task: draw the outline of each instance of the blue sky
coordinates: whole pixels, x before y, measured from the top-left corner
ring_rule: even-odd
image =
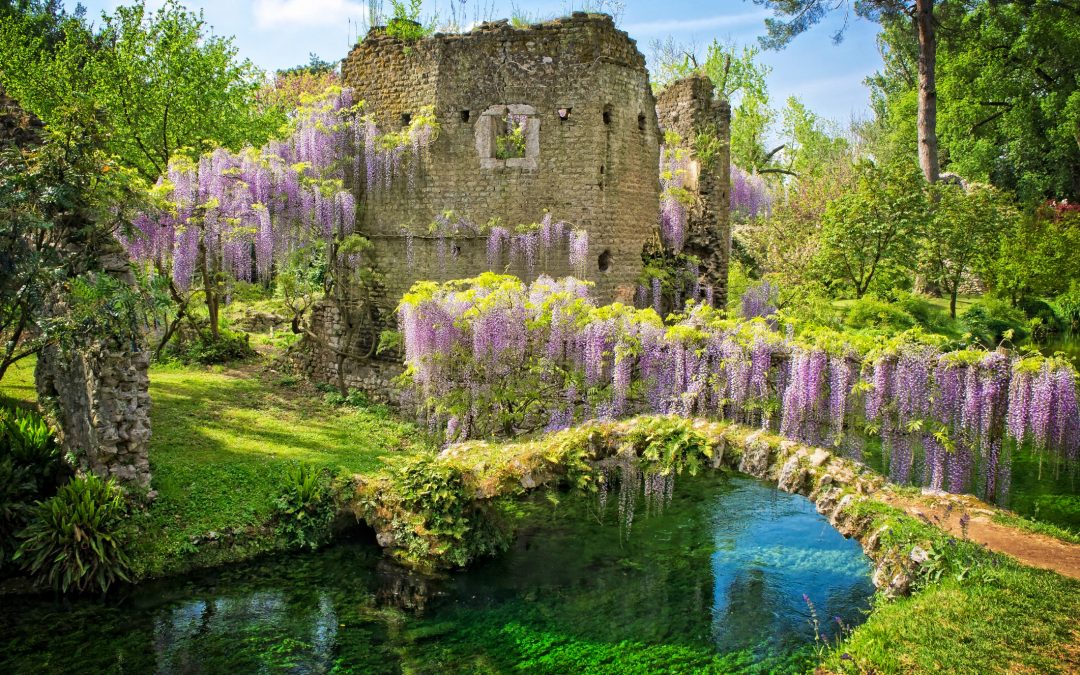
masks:
[[[240,55],[269,70],[305,63],[312,52],[331,62],[345,56],[361,25],[366,25],[368,0],[188,0],[186,6],[201,10],[218,35],[234,35]],[[784,51],[763,53],[762,60],[773,68],[768,83],[776,108],[789,96],[796,95],[816,113],[846,124],[852,117],[868,117],[868,92],[862,81],[882,65],[875,44],[876,25],[850,15],[845,41],[835,46],[830,37],[843,22],[842,12],[798,38]],[[625,0],[619,26],[636,39],[642,52],[650,56],[650,42],[671,35],[680,42],[697,44],[701,50],[715,38],[740,44],[753,44],[764,31],[765,10],[745,0],[694,2],[690,0]],[[582,0],[423,0],[426,15],[436,11],[440,18],[448,18],[453,7],[466,22],[478,19],[509,17],[514,11],[538,18],[560,15],[581,7]],[[116,0],[82,0],[92,18],[121,4]],[[163,0],[147,0],[152,7]]]

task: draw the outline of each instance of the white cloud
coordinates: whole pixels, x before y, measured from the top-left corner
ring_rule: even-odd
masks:
[[[367,15],[366,3],[349,0],[255,0],[253,6],[255,25],[259,28],[278,28],[292,26],[314,27],[340,25],[350,18],[363,20]]]
[[[761,22],[770,14],[764,10],[739,14],[723,15],[693,19],[677,19],[640,22],[628,24],[620,27],[633,37],[641,35],[673,34],[720,28],[727,28]]]

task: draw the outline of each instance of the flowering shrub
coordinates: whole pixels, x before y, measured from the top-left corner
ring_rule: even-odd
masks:
[[[134,219],[134,231],[120,238],[132,257],[155,273],[170,279],[175,300],[201,280],[215,338],[217,303],[225,296],[228,280],[267,280],[275,266],[283,266],[296,251],[313,251],[327,243],[339,257],[329,271],[341,275],[358,260],[354,241],[357,206],[353,186],[372,192],[389,188],[394,179],[405,174],[413,182],[422,153],[434,139],[438,130],[431,110],[420,111],[401,132],[381,134],[351,89],[334,87],[317,98],[305,98],[305,104],[294,115],[291,134],[283,141],[273,141],[260,149],[248,148],[236,154],[220,147],[195,159],[180,156],[173,161],[153,191],[159,207]]]
[[[692,303],[667,326],[654,311],[617,304],[596,306],[585,283],[569,277],[558,281],[543,276],[528,286],[516,278],[487,273],[476,278],[445,283],[419,282],[397,309],[405,346],[405,381],[413,386],[423,413],[447,444],[475,437],[564,428],[586,419],[608,419],[634,412],[716,417],[777,429],[784,435],[813,444],[830,444],[858,457],[864,431],[882,437],[889,475],[900,483],[918,482],[955,492],[973,490],[991,499],[1007,494],[1010,450],[1022,443],[1059,461],[1075,462],[1080,444],[1080,421],[1075,372],[1065,360],[974,349],[943,353],[933,339],[915,331],[893,339],[853,336],[823,329],[777,332],[762,320],[732,321],[707,306]]]

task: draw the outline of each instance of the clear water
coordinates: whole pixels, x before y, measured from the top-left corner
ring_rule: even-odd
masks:
[[[371,541],[347,541],[316,553],[282,557],[128,589],[104,601],[3,598],[0,607],[0,673],[142,673],[509,672],[552,673],[621,672],[805,672],[813,666],[817,641],[805,593],[814,605],[823,639],[833,639],[840,624],[858,625],[868,609],[872,590],[869,563],[855,542],[843,539],[803,497],[787,494],[748,478],[712,474],[677,480],[673,500],[662,513],[646,516],[640,503],[629,534],[620,525],[616,498],[600,514],[596,498],[538,494],[526,504],[519,536],[509,553],[439,580],[410,575],[385,559]]]

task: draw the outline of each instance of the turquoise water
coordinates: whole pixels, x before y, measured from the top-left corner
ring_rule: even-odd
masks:
[[[245,673],[670,672],[806,672],[815,662],[817,639],[805,593],[813,604],[823,639],[835,638],[840,624],[856,626],[866,614],[872,592],[869,563],[855,542],[843,539],[803,497],[786,494],[748,478],[711,475],[677,480],[672,501],[660,514],[646,515],[640,502],[629,532],[621,525],[616,497],[601,512],[596,498],[538,494],[525,505],[521,529],[510,552],[438,580],[407,573],[385,559],[372,542],[359,537],[311,554],[286,556],[127,589],[102,601],[87,599],[54,602],[51,598],[3,598],[0,623],[0,673]]]

